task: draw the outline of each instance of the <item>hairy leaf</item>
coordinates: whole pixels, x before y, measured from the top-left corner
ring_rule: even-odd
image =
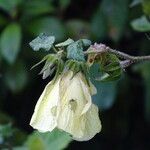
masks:
[[[66,41],[59,43],[54,46],[59,47],[67,46],[74,42],[74,40],[73,40],[69,38],[69,39],[66,40]]]
[[[49,51],[50,50],[52,46],[55,41],[55,37],[53,36],[48,36],[44,34],[40,34],[37,38],[30,42],[29,44],[32,48],[33,50],[37,51],[41,49],[46,49],[44,50]]]
[[[83,50],[83,42],[80,40],[77,41],[71,44],[67,47],[67,57],[68,59],[72,59],[80,61],[85,61]]]

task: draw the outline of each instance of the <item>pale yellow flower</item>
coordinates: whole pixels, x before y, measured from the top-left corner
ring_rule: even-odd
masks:
[[[59,111],[60,113],[58,117],[58,128],[59,128],[69,133],[73,136],[73,138],[79,141],[82,141],[91,139],[96,133],[100,132],[101,128],[101,124],[98,115],[98,108],[93,104],[92,103],[91,95],[96,93],[96,88],[92,84],[92,82],[90,88],[88,85],[83,74],[79,72],[73,77],[72,78],[73,72],[69,71],[71,72],[66,73],[62,78],[62,80],[60,83],[60,99],[61,97],[60,109]]]
[[[57,117],[56,119],[57,111],[57,107],[60,100],[59,92],[59,88],[60,78],[58,78],[54,85],[51,81],[47,86],[46,86],[36,105],[34,112],[34,113],[31,119],[30,124],[33,128],[37,129],[42,132],[52,131],[57,125]]]
[[[77,140],[78,141],[85,141],[90,139],[95,136],[95,134],[101,131],[101,123],[99,119],[98,112],[98,107],[93,104],[92,103],[91,95],[95,94],[96,93],[96,89],[92,83],[91,82],[89,87],[86,80],[84,76],[81,72],[77,73],[74,77],[72,71],[69,71],[63,75],[60,78],[59,76],[57,80],[53,85],[51,82],[47,85],[38,102],[36,106],[35,111],[32,117],[30,124],[33,128],[37,129],[42,132],[51,131],[56,127],[65,131],[72,135],[73,139]]]

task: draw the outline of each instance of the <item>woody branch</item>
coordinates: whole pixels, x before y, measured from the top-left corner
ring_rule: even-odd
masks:
[[[119,63],[121,64],[123,68],[125,68],[129,66],[134,63],[144,61],[150,61],[150,55],[146,56],[133,56],[117,50],[113,49],[109,47],[104,44],[99,43],[101,44],[99,44],[95,43],[95,44],[91,46],[88,50],[84,52],[86,54],[84,55],[95,53],[99,54],[102,53],[110,53],[114,54],[123,59],[124,60]]]

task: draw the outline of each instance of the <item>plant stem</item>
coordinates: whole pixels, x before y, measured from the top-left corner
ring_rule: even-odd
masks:
[[[120,58],[123,58],[127,60],[130,60],[134,62],[144,61],[149,60],[150,62],[150,55],[146,56],[132,56],[122,52],[109,48],[108,52],[118,55]]]
[[[150,61],[150,55],[146,56],[132,56],[123,52],[119,51],[118,51],[107,46],[103,44],[96,44],[96,43],[90,47],[86,52],[85,50],[85,55],[94,53],[98,54],[101,53],[105,53],[105,52],[114,54],[128,62],[128,65],[126,67],[133,63],[139,62],[142,61]]]
[[[53,51],[57,53],[58,51],[53,45],[52,47]]]

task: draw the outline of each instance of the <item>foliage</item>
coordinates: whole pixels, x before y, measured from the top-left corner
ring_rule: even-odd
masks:
[[[38,50],[43,48],[44,49],[47,51],[49,51],[51,48],[55,40],[55,37],[53,36],[47,36],[42,34],[40,35],[35,39],[29,43],[32,48],[34,49],[32,50],[38,51]]]
[[[19,25],[15,24],[11,24],[5,28],[1,35],[1,42],[0,40],[1,50],[2,50],[1,53],[4,58],[10,63],[13,63],[15,60],[20,49],[21,34],[21,30]]]
[[[71,141],[71,137],[65,133],[62,132],[57,130],[55,130],[50,133],[44,133],[34,132],[30,135],[25,143],[24,143],[23,147],[16,147],[13,149],[18,150],[23,150],[21,149],[30,150],[47,150],[51,149],[60,150],[66,148]]]
[[[141,17],[136,19],[131,22],[132,27],[136,30],[143,32],[150,31],[150,24],[146,17],[144,16]]]
[[[13,146],[15,150],[26,150],[33,146],[43,149],[43,146],[47,150],[53,147],[60,149],[76,149],[77,146],[86,149],[138,149],[148,150],[150,147],[148,140],[150,133],[149,127],[150,105],[150,96],[149,92],[150,86],[150,77],[149,63],[136,65],[126,70],[125,75],[120,78],[122,71],[118,64],[117,59],[113,60],[111,56],[107,56],[108,60],[103,59],[108,63],[97,63],[92,65],[91,77],[92,81],[96,86],[98,91],[97,95],[93,96],[93,100],[99,107],[102,118],[103,128],[102,133],[95,137],[91,142],[83,143],[71,143],[68,147],[68,143],[71,141],[69,137],[61,132],[56,131],[52,133],[40,134],[36,132],[31,133],[31,129],[28,124],[36,101],[47,82],[51,79],[49,70],[43,67],[44,82],[41,77],[35,76],[37,70],[29,71],[32,65],[40,61],[42,57],[48,54],[52,44],[59,49],[61,47],[68,48],[68,58],[78,58],[72,54],[72,49],[76,49],[81,54],[91,44],[89,40],[93,41],[102,42],[114,48],[123,50],[128,53],[135,55],[140,55],[149,54],[149,50],[150,12],[150,5],[149,0],[108,0],[82,1],[60,0],[56,1],[52,0],[0,0],[0,86],[0,111],[5,112],[0,114],[0,148],[8,149],[8,146]],[[32,52],[28,44],[33,39],[41,33],[45,33],[50,39],[44,38],[45,42],[50,41],[51,44],[44,47],[40,44],[34,50],[44,49],[46,51]],[[58,64],[56,58],[52,61],[61,68],[62,63]],[[41,42],[38,40],[43,40],[43,36],[29,45],[34,46],[34,42]],[[112,81],[118,77],[120,81]],[[57,38],[54,44],[54,35]],[[86,59],[80,56],[82,60]],[[48,59],[41,61],[42,63]],[[101,71],[101,79],[99,77]],[[95,77],[99,81],[95,81]],[[61,40],[65,42],[60,43]],[[46,65],[50,65],[48,62]],[[111,76],[111,82],[109,82]],[[38,141],[37,143],[32,141]],[[27,132],[26,134],[23,130]]]
[[[93,30],[96,36],[99,38],[106,36],[108,36],[114,40],[115,41],[119,40],[123,33],[124,28],[125,28],[128,12],[128,0],[123,1],[121,0],[113,0],[111,1],[107,0],[103,0],[98,9],[93,19],[93,23],[92,21],[93,26]]]

